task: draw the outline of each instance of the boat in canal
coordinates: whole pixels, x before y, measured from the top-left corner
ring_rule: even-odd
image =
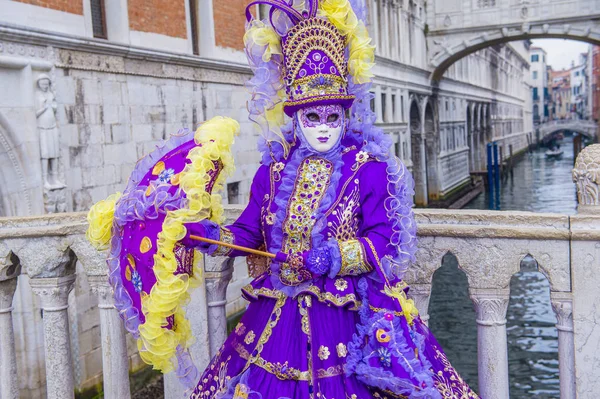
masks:
[[[548,159],[557,159],[563,156],[564,151],[559,148],[554,148],[556,149],[551,149],[546,151],[545,153],[545,157]]]

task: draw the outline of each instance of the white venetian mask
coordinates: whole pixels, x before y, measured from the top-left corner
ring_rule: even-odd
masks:
[[[322,105],[309,107],[302,109],[297,112],[297,116],[300,129],[310,147],[317,152],[326,153],[339,143],[339,140],[344,128],[344,109],[340,104],[333,105]]]

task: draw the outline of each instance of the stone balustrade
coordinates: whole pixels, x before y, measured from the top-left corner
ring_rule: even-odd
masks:
[[[521,260],[529,254],[537,261],[539,269],[549,280],[552,306],[557,318],[561,399],[592,397],[600,388],[597,370],[600,363],[600,331],[597,327],[600,302],[600,223],[598,187],[600,182],[600,144],[586,148],[579,156],[573,178],[578,186],[580,203],[579,214],[573,216],[519,212],[420,210],[416,212],[420,238],[417,262],[406,277],[423,320],[428,321],[428,308],[433,274],[441,266],[443,256],[449,252],[455,255],[468,280],[469,291],[477,316],[480,396],[487,399],[507,399],[509,395],[506,325],[506,317],[511,276],[519,271]],[[104,397],[108,399],[130,398],[129,369],[124,328],[113,305],[111,289],[107,281],[104,254],[96,252],[85,240],[86,220],[83,212],[37,217],[0,219],[0,398],[9,399],[18,398],[20,377],[17,373],[12,317],[13,298],[19,274],[27,274],[33,292],[38,296],[43,310],[44,339],[48,399],[65,399],[73,396],[74,381],[68,315],[68,297],[76,278],[76,261],[81,262],[93,291],[97,295],[100,314],[104,388]],[[226,319],[227,289],[233,270],[233,260],[213,257],[205,262],[204,284],[194,292],[187,311],[197,340],[190,349],[198,366],[202,369],[226,338]],[[174,376],[166,376],[165,384],[166,398],[182,397]],[[239,215],[240,207],[229,207],[227,211],[228,220],[233,220]]]

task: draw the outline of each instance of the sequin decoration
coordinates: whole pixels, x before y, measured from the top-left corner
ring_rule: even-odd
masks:
[[[324,159],[316,157],[310,157],[303,161],[298,171],[295,187],[288,203],[287,214],[283,224],[284,237],[283,252],[293,256],[309,249],[311,245],[311,235],[315,220],[315,215],[330,183],[333,167],[332,163]],[[293,268],[290,264],[285,263],[281,265],[280,278],[283,284],[293,286],[304,282],[306,278],[299,274],[297,268]]]
[[[143,255],[152,249],[152,243],[149,237],[145,236],[141,241],[139,250]]]
[[[158,161],[160,162],[157,162],[152,171],[152,174],[156,176],[163,172],[165,169],[165,163],[162,161]]]
[[[321,345],[319,348],[318,353],[318,357],[322,360],[326,360],[329,358],[330,354],[330,352],[327,346]]]
[[[220,236],[219,241],[230,244],[234,244],[234,236],[232,232],[227,228],[221,227],[220,230]],[[212,255],[213,256],[228,256],[232,252],[231,248],[219,245]]]
[[[348,286],[348,282],[344,279],[340,278],[338,280],[337,278],[334,284],[337,290],[342,292],[346,290]]]
[[[343,358],[344,358],[347,356],[348,352],[346,345],[343,343],[339,343],[336,347],[336,349],[338,357]]]
[[[243,335],[244,334],[246,330],[246,326],[241,322],[236,326],[235,331],[235,333],[239,336]]]
[[[251,329],[246,335],[244,339],[244,342],[248,345],[252,344],[255,340],[256,336],[254,332]]]
[[[358,186],[355,186],[349,194],[344,196],[343,198],[332,213],[334,217],[332,221],[328,223],[328,226],[333,233],[334,237],[339,241],[347,241],[356,238],[356,233],[358,230],[358,214],[360,195]]]
[[[176,275],[183,274],[193,275],[194,253],[194,248],[187,248],[184,246],[179,244],[175,244],[174,251],[173,250],[177,264],[177,268],[174,274]]]
[[[339,275],[342,276],[352,275],[354,276],[369,272],[373,270],[365,261],[364,249],[361,242],[357,240],[351,240],[345,241],[338,242],[339,247],[342,258],[342,263]]]

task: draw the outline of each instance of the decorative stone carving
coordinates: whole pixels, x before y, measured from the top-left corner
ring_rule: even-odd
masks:
[[[44,205],[47,213],[66,212],[66,199],[64,192],[65,185],[60,181],[59,174],[60,144],[59,131],[56,118],[57,106],[51,80],[49,76],[45,74],[40,74],[37,79],[36,102],[36,113],[40,144],[40,149],[42,172],[42,179],[44,186]]]
[[[59,182],[58,175],[58,161],[60,157],[60,140],[56,117],[57,105],[53,91],[51,79],[47,74],[40,74],[37,79],[36,108],[36,115],[38,123],[38,129],[40,136],[40,152],[42,160],[42,174],[44,185],[47,190],[52,189],[57,189],[65,186]]]
[[[503,291],[499,292],[491,291],[490,292],[482,290],[476,293],[471,293],[472,300],[474,304],[477,316],[477,324],[484,326],[502,326],[506,324],[506,316],[509,299],[509,291]]]
[[[43,314],[45,358],[46,363],[47,399],[65,399],[74,397],[73,362],[71,352],[68,315],[68,296],[73,288],[76,277],[75,274],[63,277],[53,278],[35,278],[30,280],[30,284],[34,293],[40,297]]]
[[[584,148],[578,156],[573,171],[573,179],[577,186],[578,200],[579,204],[578,213],[600,213],[600,144],[595,144]]]

